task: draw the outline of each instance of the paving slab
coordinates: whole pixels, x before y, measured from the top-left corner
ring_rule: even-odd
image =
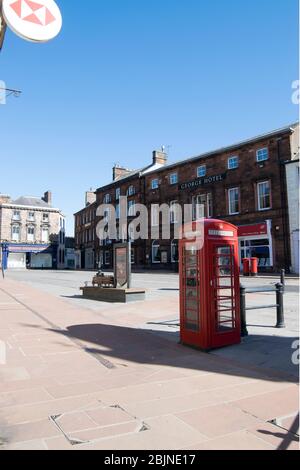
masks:
[[[261,340],[250,341],[239,349],[215,354],[205,354],[179,345],[177,324],[178,306],[177,276],[168,279],[172,291],[165,291],[165,276],[159,276],[160,287],[154,277],[143,278],[151,291],[147,302],[124,306],[110,306],[86,302],[72,296],[76,295],[73,273],[41,273],[41,279],[30,273],[31,282],[24,280],[24,272],[17,281],[12,279],[0,280],[0,339],[7,344],[7,363],[0,367],[0,439],[4,450],[23,449],[107,450],[224,449],[247,449],[270,450],[279,448],[293,450],[298,444],[298,436],[290,430],[299,426],[295,421],[299,406],[297,380],[279,361],[274,365],[262,359],[262,351],[254,351]],[[286,348],[277,347],[278,340],[271,335],[269,344],[279,356]],[[287,345],[294,334],[292,320],[291,327],[280,339]],[[251,361],[243,360],[251,352]],[[277,418],[277,424],[268,421]],[[240,358],[238,351],[243,351]]]

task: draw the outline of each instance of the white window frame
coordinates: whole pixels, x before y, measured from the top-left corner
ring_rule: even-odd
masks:
[[[232,156],[228,158],[228,170],[232,170],[240,168],[239,167],[239,157],[237,156]],[[236,162],[234,165],[233,162]]]
[[[115,195],[116,193],[116,200],[119,200],[121,195],[121,188],[117,188],[116,191]]]
[[[170,202],[170,223],[173,224],[177,224],[178,222],[178,210],[177,212],[178,206],[178,201],[176,200]]]
[[[159,179],[153,179],[151,183],[151,186],[152,190],[156,190],[159,189]]]
[[[263,147],[265,148],[261,148],[256,151],[256,159],[258,163],[260,163],[269,160],[269,151],[268,147]],[[260,155],[266,154],[266,156],[264,155],[264,157],[261,158]]]
[[[49,221],[49,213],[43,213],[42,218],[42,222],[44,223],[48,223]]]
[[[27,229],[27,241],[30,242],[34,243],[35,241],[35,227],[33,226],[28,226]],[[32,232],[33,230],[33,234],[29,234],[30,229]]]
[[[260,212],[267,211],[272,209],[272,194],[271,181],[269,180],[268,180],[261,182],[257,183],[257,195],[258,205],[258,209]],[[270,206],[266,208],[261,208],[260,188],[262,185],[266,185],[264,184],[268,184],[269,188]]]
[[[135,188],[132,184],[131,187],[130,185],[127,191],[127,194],[129,197],[135,195],[136,193]]]
[[[28,221],[31,222],[35,222],[35,213],[36,212],[30,211],[28,213]]]
[[[160,220],[160,216],[159,205],[155,204],[151,205],[151,226],[154,227],[158,227],[159,225]]]
[[[14,210],[13,213],[12,219],[15,221],[20,221],[21,219],[21,211],[19,210]]]
[[[50,237],[50,232],[48,227],[42,227],[41,230],[41,239],[42,243],[49,243]],[[44,236],[43,236],[46,231],[47,233],[47,240],[44,239]]]
[[[106,194],[104,198],[104,204],[110,204],[111,202],[111,196],[110,194]]]
[[[234,187],[236,188],[232,188],[228,189],[228,209],[229,215],[239,215],[240,213],[240,188],[238,187]],[[232,204],[231,198],[231,194],[237,191],[238,195],[238,204],[239,206],[238,211],[232,211],[232,207],[231,202]],[[234,201],[235,203],[235,200]]]
[[[130,200],[132,201],[128,201],[128,216],[130,217],[134,217],[135,215],[135,209],[136,201],[134,200]]]
[[[198,178],[202,178],[206,177],[207,173],[207,167],[206,165],[202,165],[197,168],[197,176]]]
[[[12,224],[12,241],[18,243],[20,242],[21,236],[21,229],[20,225],[18,225],[14,224],[13,226]],[[19,230],[16,232],[14,232],[14,228],[15,229]],[[15,236],[17,233],[17,237],[15,238],[14,234]]]
[[[169,179],[170,185],[176,185],[178,182],[178,173],[172,173],[171,175],[170,173]]]

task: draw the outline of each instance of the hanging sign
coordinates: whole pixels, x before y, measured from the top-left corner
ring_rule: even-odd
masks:
[[[56,37],[59,33],[62,27],[62,18],[60,10],[54,0],[38,0],[34,1],[30,0],[2,0],[2,11],[4,19],[7,24],[12,31],[23,39],[34,42],[47,42]]]

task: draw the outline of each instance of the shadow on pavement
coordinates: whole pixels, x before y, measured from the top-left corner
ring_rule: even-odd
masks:
[[[105,361],[114,360],[147,365],[147,364],[191,369],[202,371],[255,378],[261,378],[272,381],[288,381],[298,383],[298,366],[295,366],[295,374],[290,374],[290,368],[277,370],[264,365],[261,360],[261,355],[255,352],[266,344],[266,350],[271,347],[276,348],[279,352],[281,363],[292,364],[292,343],[299,338],[272,337],[272,342],[276,341],[275,345],[270,345],[270,337],[261,336],[257,337],[253,336],[241,345],[222,349],[209,354],[186,347],[173,341],[166,340],[165,336],[172,333],[164,332],[164,336],[145,330],[112,325],[98,324],[84,324],[67,327],[67,330],[50,329],[58,334],[67,336],[77,344],[80,340],[80,347],[90,354],[101,358]],[[273,358],[270,350],[269,358]],[[246,362],[242,359],[249,358]]]

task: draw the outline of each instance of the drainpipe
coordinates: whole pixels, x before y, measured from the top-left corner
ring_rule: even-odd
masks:
[[[285,266],[284,266],[286,273],[290,273],[291,262],[290,241],[289,219],[288,206],[287,186],[286,177],[286,172],[285,165],[283,161],[281,161],[281,151],[280,144],[282,140],[281,138],[277,140],[277,149],[280,177],[281,209],[283,229],[284,247]],[[279,266],[282,270],[284,268]]]

